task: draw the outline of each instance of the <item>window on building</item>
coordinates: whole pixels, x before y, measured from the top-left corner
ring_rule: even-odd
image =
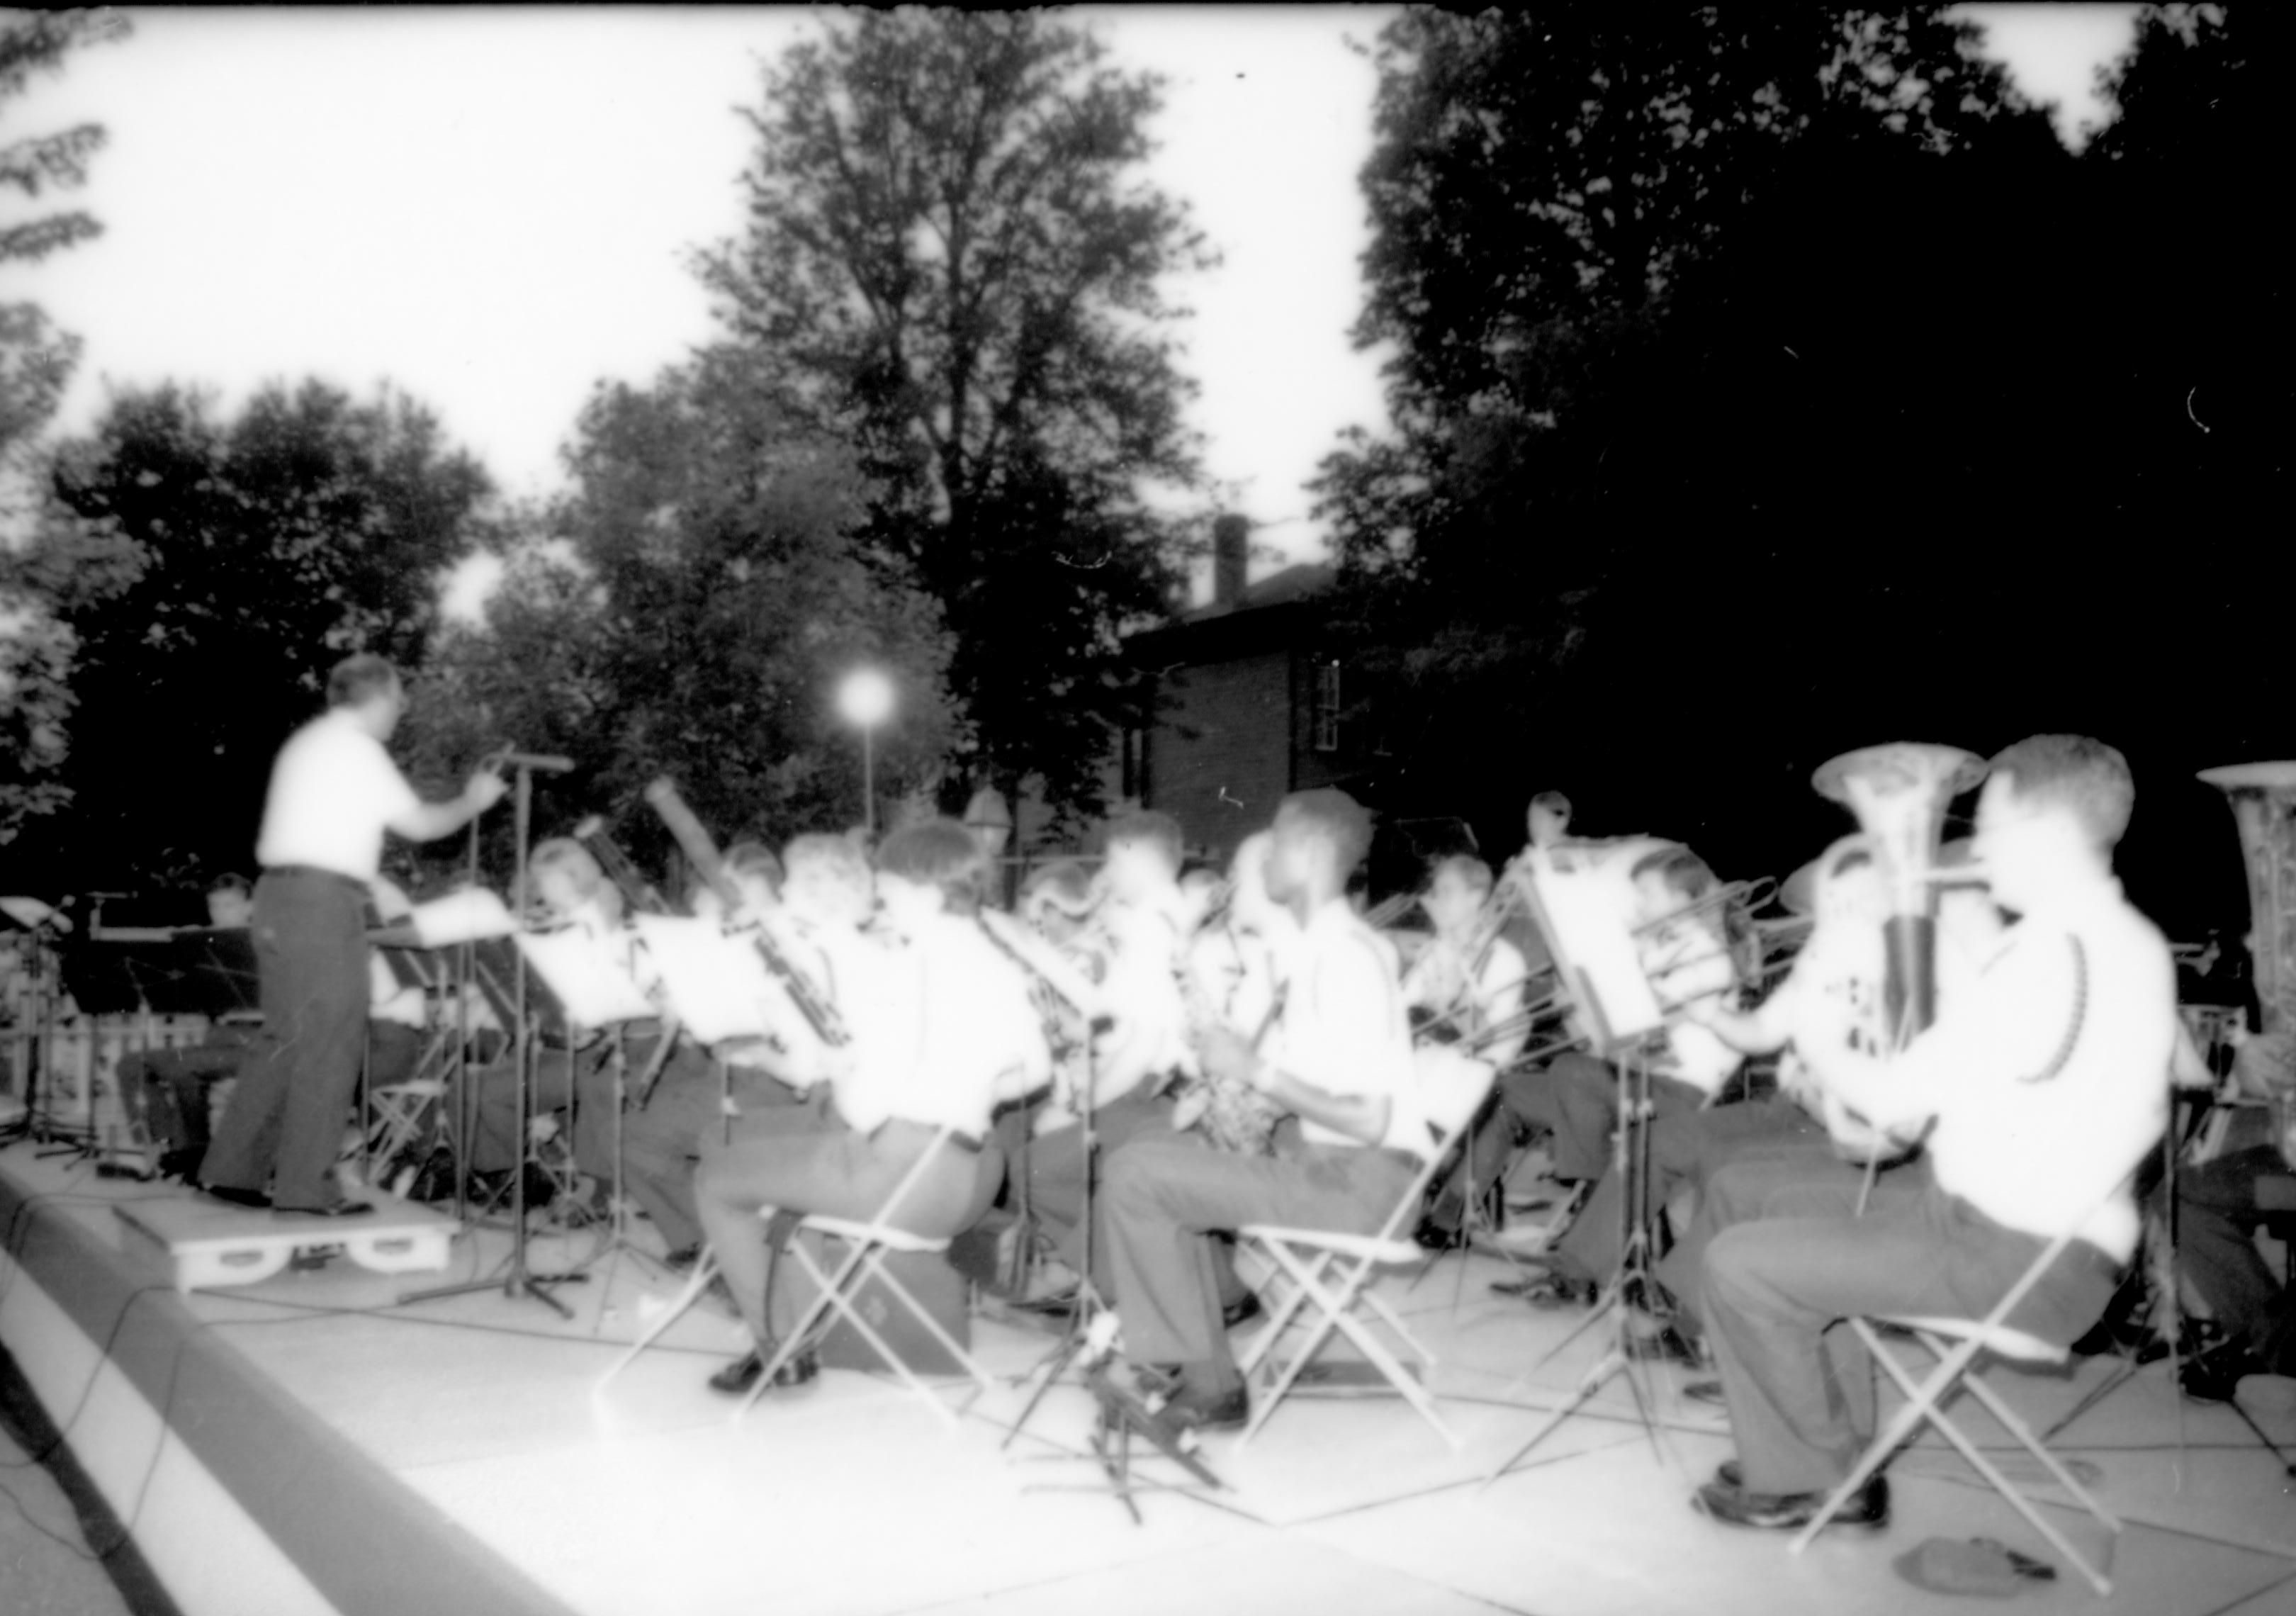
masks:
[[[1334,751],[1339,749],[1341,693],[1341,672],[1340,660],[1333,659],[1318,662],[1316,668],[1315,698],[1313,711],[1313,747],[1319,751]]]

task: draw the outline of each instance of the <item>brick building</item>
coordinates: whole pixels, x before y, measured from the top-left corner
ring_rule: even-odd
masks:
[[[1376,808],[1387,756],[1371,704],[1325,641],[1325,600],[1335,579],[1333,568],[1314,563],[1294,565],[1248,584],[1249,523],[1231,515],[1216,523],[1212,600],[1168,624],[1137,634],[1128,642],[1129,654],[1155,681],[1155,721],[1124,736],[1122,795],[1178,818],[1189,845],[1223,860],[1244,835],[1268,824],[1279,799],[1291,791],[1337,785]]]

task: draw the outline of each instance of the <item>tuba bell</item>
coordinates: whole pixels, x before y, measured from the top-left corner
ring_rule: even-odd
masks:
[[[1848,807],[1874,847],[1889,893],[1882,1005],[1884,1034],[1890,1048],[1900,1048],[1933,1022],[1936,1008],[1937,852],[1946,808],[1953,799],[1981,781],[1988,766],[1973,753],[1950,746],[1902,742],[1873,746],[1841,754],[1819,766],[1811,783],[1820,795]]]
[[[2260,1032],[2276,1041],[2296,1037],[2296,760],[2219,767],[2201,772],[2198,778],[2226,792],[2236,820],[2247,871],[2252,919],[2249,937],[2252,980],[2261,1019]],[[2275,1087],[2277,1131],[2282,1154],[2296,1163],[2296,1071],[2284,1069]]]

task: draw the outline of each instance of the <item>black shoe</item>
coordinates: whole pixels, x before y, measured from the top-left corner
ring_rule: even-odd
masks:
[[[193,1180],[190,1185],[196,1192],[211,1199],[238,1207],[253,1210],[269,1210],[273,1204],[270,1197],[263,1192],[226,1185],[210,1185]]]
[[[1184,1387],[1168,1398],[1156,1415],[1158,1422],[1173,1432],[1238,1429],[1248,1423],[1250,1413],[1247,1390],[1240,1385],[1226,1392],[1205,1392]]]
[[[2238,1382],[2245,1377],[2270,1372],[2267,1365],[2246,1351],[2222,1347],[2214,1351],[2183,1362],[2178,1374],[2179,1384],[2185,1397],[2196,1401],[2225,1403],[2235,1402]]]
[[[1222,1314],[1223,1328],[1232,1329],[1260,1317],[1265,1309],[1257,1292],[1246,1291],[1242,1296],[1224,1307]]]
[[[1699,1344],[1670,1325],[1652,1335],[1626,1337],[1624,1354],[1633,1361],[1673,1363],[1693,1368],[1705,1367],[1704,1355]]]
[[[1682,1389],[1685,1399],[1719,1407],[1726,1402],[1721,1382],[1716,1379],[1703,1379],[1689,1382]],[[1735,1462],[1726,1462],[1723,1470],[1734,1471]]]
[[[1693,1507],[1726,1523],[1775,1530],[1799,1530],[1816,1519],[1826,1501],[1826,1493],[1764,1494],[1745,1489],[1742,1476],[1734,1464],[1726,1464],[1714,1480],[1702,1487],[1694,1497]],[[1885,1476],[1874,1475],[1838,1509],[1826,1523],[1878,1530],[1888,1525],[1890,1501]]]
[[[698,1242],[668,1252],[662,1259],[663,1265],[668,1271],[682,1274],[690,1274],[701,1259],[702,1246]]]
[[[709,1378],[708,1385],[714,1390],[731,1395],[741,1395],[751,1390],[763,1373],[766,1362],[762,1354],[753,1349]],[[820,1368],[816,1354],[810,1350],[797,1353],[777,1369],[772,1383],[778,1388],[801,1385],[816,1378]]]
[[[294,1207],[273,1206],[275,1215],[303,1218],[338,1218],[373,1214],[376,1209],[372,1202],[344,1200],[322,1207]]]
[[[204,1148],[193,1147],[167,1151],[160,1155],[157,1163],[157,1172],[160,1177],[178,1179],[187,1185],[196,1185],[198,1171],[205,1153]]]
[[[1531,1274],[1521,1279],[1493,1282],[1489,1288],[1494,1294],[1522,1300],[1532,1307],[1546,1309],[1591,1305],[1596,1299],[1597,1288],[1592,1281],[1581,1281],[1552,1270]]]

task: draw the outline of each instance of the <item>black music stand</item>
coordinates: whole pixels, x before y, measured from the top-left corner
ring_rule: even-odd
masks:
[[[547,1286],[586,1280],[586,1275],[535,1276],[528,1269],[525,1192],[525,1162],[535,1047],[534,1029],[529,1013],[530,984],[523,956],[510,947],[512,971],[511,1018],[504,1024],[512,1030],[517,1098],[517,1153],[512,1167],[512,1247],[496,1274],[482,1279],[405,1293],[397,1300],[402,1305],[499,1288],[510,1298],[539,1300],[570,1323],[573,1312],[548,1292]],[[528,857],[530,826],[532,765],[514,754],[509,761],[516,768],[514,829],[516,867],[512,911],[522,915],[526,907]],[[463,1111],[475,1110],[474,1086],[465,1079]],[[471,821],[472,864],[476,864],[478,820]],[[460,1187],[468,1168],[457,1162],[458,1212],[463,1198]],[[467,1161],[468,1135],[463,1141]]]
[[[24,928],[29,944],[24,965],[37,1010],[38,1029],[28,1040],[22,1114],[0,1130],[0,1144],[28,1138],[45,1144],[61,1136],[45,1103],[44,1090],[52,1079],[55,1011],[61,990],[54,939],[59,932],[58,918],[51,912]]]
[[[1644,1382],[1644,1366],[1629,1350],[1628,1306],[1651,1307],[1655,1284],[1650,1270],[1649,1222],[1644,1214],[1649,1185],[1649,1130],[1652,1120],[1649,1084],[1652,1033],[1611,1052],[1618,1079],[1620,1127],[1614,1141],[1612,1171],[1621,1175],[1621,1254],[1588,1317],[1525,1372],[1535,1373],[1604,1318],[1610,1321],[1610,1346],[1587,1371],[1572,1396],[1480,1484],[1486,1489],[1511,1472],[1526,1456],[1613,1378],[1623,1374],[1654,1456],[1661,1458],[1659,1424],[1652,1415],[1653,1393]]]

